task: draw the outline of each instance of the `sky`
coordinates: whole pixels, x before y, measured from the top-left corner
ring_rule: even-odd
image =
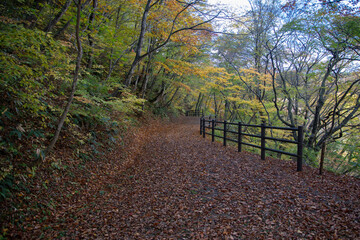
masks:
[[[208,0],[208,3],[217,6],[222,5],[224,5],[220,7],[224,7],[230,9],[232,13],[238,14],[238,16],[242,15],[245,11],[250,9],[250,5],[248,0]],[[215,29],[219,31],[227,31],[226,29],[231,25],[232,21],[230,20],[226,20],[222,19],[224,20],[217,20],[213,22],[214,24]]]
[[[248,7],[249,5],[249,4],[248,0],[208,0],[208,3],[213,4],[222,4],[227,5],[231,8],[239,8]]]

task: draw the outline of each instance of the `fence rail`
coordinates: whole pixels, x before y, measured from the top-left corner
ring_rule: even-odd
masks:
[[[217,121],[213,119],[206,120],[203,116],[200,120],[200,134],[205,138],[206,135],[210,135],[213,143],[217,137],[218,138],[223,139],[223,145],[226,146],[228,141],[236,143],[238,147],[238,151],[241,152],[242,150],[242,145],[244,145],[261,149],[261,159],[265,160],[266,151],[274,152],[298,158],[297,159],[297,171],[302,171],[303,155],[303,125],[296,128],[284,127],[268,126],[264,124],[258,125],[248,124],[244,124],[240,122],[236,123],[224,121]],[[274,149],[266,147],[266,140],[276,141],[294,144],[298,145],[297,146],[297,154],[283,151],[278,149]],[[275,129],[287,131],[297,131],[297,141],[287,139],[277,138],[266,136],[266,129]],[[260,138],[260,146],[250,143],[243,141],[243,136],[248,136],[253,137]],[[249,127],[260,128],[260,135],[246,133],[243,131],[243,127]],[[237,135],[237,139],[229,138],[226,133],[229,133]],[[228,125],[237,126],[237,131],[229,130]],[[222,131],[222,136],[215,135],[215,130]],[[224,126],[221,128],[217,126],[222,124]],[[210,132],[206,130],[209,128]]]
[[[186,116],[196,116],[198,117],[203,116],[203,110],[189,110],[187,111],[186,112]]]

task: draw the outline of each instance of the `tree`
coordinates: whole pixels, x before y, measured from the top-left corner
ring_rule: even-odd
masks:
[[[126,76],[125,81],[125,86],[129,86],[135,69],[138,63],[143,59],[152,53],[157,51],[166,45],[171,39],[174,35],[184,31],[191,30],[196,30],[198,27],[203,26],[210,22],[217,17],[217,15],[213,16],[208,19],[203,21],[201,18],[197,18],[188,13],[196,5],[201,3],[203,1],[197,0],[188,2],[174,1],[165,2],[163,3],[159,1],[152,2],[152,0],[148,0],[145,6],[141,22],[140,32],[135,50],[136,55]],[[170,12],[172,17],[167,25],[170,30],[165,34],[163,39],[159,39],[160,41],[156,43],[156,45],[145,53],[141,54],[142,49],[146,31],[147,31],[148,22],[147,20],[150,10],[156,6],[162,11],[171,6],[173,6],[172,8],[177,10]],[[184,19],[189,18],[189,21]]]
[[[44,27],[44,32],[50,32],[52,29],[58,22],[61,18],[66,12],[71,4],[72,1],[71,0],[67,0],[63,5],[61,9],[55,17],[50,21],[49,22],[45,28]]]
[[[294,126],[302,123],[306,126],[308,137],[307,143],[310,148],[319,149],[326,140],[336,136],[336,132],[341,132],[341,129],[352,119],[358,115],[359,104],[358,93],[358,80],[356,76],[352,76],[348,71],[352,63],[358,61],[358,55],[356,51],[353,52],[352,39],[343,35],[343,31],[336,22],[339,21],[339,17],[323,17],[321,23],[317,17],[316,22],[306,23],[306,27],[312,29],[310,32],[302,31],[298,35],[296,28],[289,28],[287,38],[282,41],[288,45],[281,50],[280,44],[271,50],[273,78],[273,90],[275,95],[275,99],[274,103],[277,109],[278,116],[282,122],[289,126]],[[280,113],[284,111],[277,102],[281,98],[287,103],[286,112],[287,110],[286,120]],[[280,89],[285,95],[278,96]],[[278,79],[275,75],[275,71],[278,72]]]
[[[76,87],[78,80],[81,62],[83,51],[80,36],[80,30],[81,8],[81,0],[76,1],[77,9],[77,13],[75,31],[76,38],[77,56],[76,63],[72,85],[71,91],[69,96],[68,97],[67,103],[59,120],[54,137],[48,146],[45,151],[45,156],[51,152],[55,145],[59,137],[62,128],[70,108],[71,104],[73,100],[76,89]]]

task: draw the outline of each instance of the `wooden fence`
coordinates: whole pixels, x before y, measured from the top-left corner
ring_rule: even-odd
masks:
[[[190,111],[186,111],[186,116],[196,116],[198,117],[203,116],[203,111],[201,110],[188,110]]]
[[[303,128],[304,127],[300,126],[296,128],[282,127],[268,126],[264,124],[259,125],[245,124],[239,122],[235,123],[224,121],[218,121],[214,119],[206,120],[203,116],[200,120],[200,134],[205,138],[206,135],[211,135],[212,141],[214,143],[215,137],[223,139],[223,145],[226,146],[228,140],[229,141],[237,143],[238,151],[241,152],[243,145],[261,149],[261,159],[265,161],[265,155],[266,151],[269,151],[278,153],[283,154],[297,158],[297,171],[302,171],[303,153]],[[266,147],[266,140],[277,141],[294,144],[298,145],[297,146],[297,154],[292,153]],[[297,141],[287,139],[277,138],[271,137],[266,135],[266,129],[275,129],[287,131],[297,131]],[[243,141],[243,136],[247,136],[251,137],[260,138],[261,142],[260,146]],[[260,128],[261,135],[251,134],[247,133],[243,131],[243,127],[247,127]],[[237,135],[237,139],[228,138],[227,133],[231,133]],[[227,128],[232,125],[237,127],[237,131],[232,131]],[[222,136],[215,135],[215,130],[222,131]],[[218,126],[222,124],[222,129]],[[208,128],[211,132],[207,131]]]

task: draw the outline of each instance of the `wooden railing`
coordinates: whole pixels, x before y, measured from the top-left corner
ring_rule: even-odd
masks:
[[[188,110],[190,111],[186,111],[186,116],[195,116],[200,117],[198,116],[203,116],[203,111],[201,110]]]
[[[226,146],[228,141],[237,143],[238,151],[241,152],[243,145],[261,149],[261,159],[265,160],[266,151],[274,152],[298,158],[297,159],[297,171],[302,171],[303,153],[303,128],[304,127],[300,126],[296,128],[282,127],[268,126],[264,124],[258,125],[246,124],[240,123],[242,122],[235,123],[224,121],[218,121],[214,119],[208,120],[202,117],[200,120],[200,134],[205,138],[206,135],[211,135],[212,141],[213,143],[215,140],[215,138],[219,138],[223,139],[223,145]],[[298,145],[297,146],[297,152],[296,154],[266,147],[266,140],[277,141],[294,144]],[[287,131],[297,131],[297,141],[287,139],[277,138],[271,137],[266,135],[266,129],[275,129]],[[251,137],[260,138],[260,146],[247,142],[243,142],[243,136],[247,136]],[[243,131],[243,127],[260,128],[260,135],[253,134],[247,133]],[[227,136],[227,132],[237,136],[236,140]],[[231,126],[237,126],[237,130],[235,131],[227,129]],[[215,130],[221,131],[223,136],[215,135]],[[222,129],[218,126],[222,124]],[[211,132],[207,131],[208,128]]]

